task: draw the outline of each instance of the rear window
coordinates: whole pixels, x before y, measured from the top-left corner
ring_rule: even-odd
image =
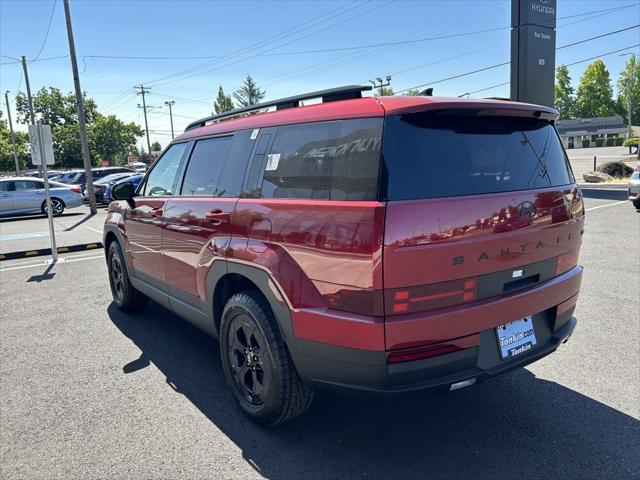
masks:
[[[542,188],[565,185],[574,182],[566,156],[554,127],[546,121],[528,118],[508,117],[438,115],[433,113],[419,113],[402,116],[390,116],[385,125],[383,155],[384,159],[386,198],[390,200],[404,200],[482,194]]]

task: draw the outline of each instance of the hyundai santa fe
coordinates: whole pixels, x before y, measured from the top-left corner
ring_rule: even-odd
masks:
[[[577,261],[585,222],[583,200],[554,126],[558,111],[542,106],[496,100],[456,99],[421,96],[362,97],[365,88],[351,85],[239,109],[194,122],[166,148],[135,191],[130,182],[115,186],[104,229],[104,244],[114,302],[124,311],[137,311],[151,298],[220,340],[220,358],[225,377],[241,408],[252,420],[272,426],[299,416],[309,408],[315,387],[328,386],[384,394],[430,390],[458,390],[547,356],[570,337],[576,325],[574,312],[583,272]],[[312,105],[302,105],[311,98],[321,99]]]

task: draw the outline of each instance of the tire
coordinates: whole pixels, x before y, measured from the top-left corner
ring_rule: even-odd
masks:
[[[226,304],[223,312],[221,324],[220,347],[221,359],[226,380],[233,392],[242,411],[253,421],[260,424],[272,426],[294,419],[307,411],[313,399],[313,390],[302,382],[295,368],[270,308],[260,295],[253,291],[245,291],[233,295]]]
[[[52,215],[55,217],[61,216],[66,206],[62,200],[55,197],[51,197],[52,211]],[[41,212],[45,215],[47,214],[46,205],[46,199],[41,206]]]
[[[146,304],[148,298],[132,286],[130,282],[122,249],[117,241],[113,241],[110,245],[108,250],[107,259],[110,285],[113,299],[119,309],[126,312],[136,312],[142,310]]]

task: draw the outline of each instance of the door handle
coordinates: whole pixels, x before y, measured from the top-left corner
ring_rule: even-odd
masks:
[[[149,212],[151,216],[156,217],[161,217],[163,214],[163,208],[159,207],[153,209]]]
[[[214,225],[220,225],[224,223],[230,223],[230,214],[219,209],[216,209],[212,211],[205,214],[205,218]]]

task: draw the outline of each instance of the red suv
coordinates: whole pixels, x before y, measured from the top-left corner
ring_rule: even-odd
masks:
[[[219,339],[224,374],[243,411],[257,422],[275,425],[300,415],[309,407],[315,386],[328,385],[373,392],[394,393],[431,389],[456,390],[543,358],[568,339],[577,324],[573,315],[583,272],[577,263],[584,225],[584,204],[553,123],[559,113],[547,107],[496,100],[451,99],[421,96],[361,97],[365,87],[344,87],[244,108],[195,122],[162,153],[135,192],[128,182],[115,187],[104,230],[104,242],[114,302],[123,310],[138,310],[149,297]],[[303,106],[312,97],[322,101]]]

